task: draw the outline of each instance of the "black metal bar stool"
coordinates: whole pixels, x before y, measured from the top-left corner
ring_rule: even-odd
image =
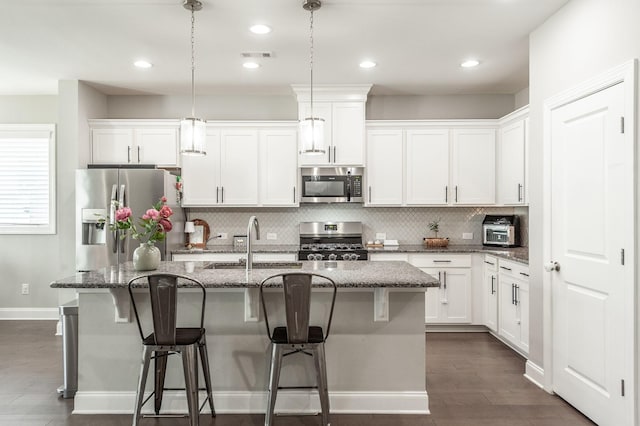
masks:
[[[141,407],[154,395],[156,417],[165,417],[160,414],[163,392],[170,389],[164,387],[164,382],[168,355],[180,354],[182,357],[190,425],[195,426],[199,425],[199,412],[208,400],[212,415],[215,416],[206,342],[206,331],[204,327],[204,319],[206,292],[204,285],[197,280],[183,275],[164,273],[137,276],[129,281],[128,288],[143,346],[142,363],[136,397],[136,404],[133,417],[133,426],[137,426],[141,416]],[[200,318],[200,327],[177,327],[177,307],[178,279],[184,280],[202,290]],[[147,277],[153,326],[153,331],[145,337],[133,294],[134,281]],[[201,359],[207,394],[205,401],[199,406],[198,395],[198,351]],[[145,386],[151,359],[155,360],[155,380],[153,393],[144,399]]]
[[[317,385],[308,387],[292,387],[298,389],[303,388],[318,389],[322,413],[322,425],[328,426],[330,410],[328,392],[325,351],[324,344],[329,334],[337,290],[336,283],[329,278],[314,273],[281,273],[269,277],[263,280],[260,285],[260,295],[267,333],[272,344],[267,407],[265,418],[265,426],[272,426],[274,411],[278,389],[286,389],[291,387],[279,387],[279,381],[281,366],[283,357],[298,353],[313,356],[316,373]],[[322,327],[309,325],[311,306],[312,280],[315,276],[325,281],[328,286],[333,288],[332,300],[325,333]],[[269,324],[264,294],[265,283],[268,288],[268,281],[282,276],[282,283],[285,306],[286,326],[275,327],[272,333]]]

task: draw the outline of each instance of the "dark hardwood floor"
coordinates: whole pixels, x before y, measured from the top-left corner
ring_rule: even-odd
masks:
[[[484,426],[553,426],[594,425],[560,398],[545,393],[523,377],[524,360],[493,337],[484,333],[428,333],[426,337],[427,346],[426,369],[431,415],[331,415],[332,426],[454,426],[463,425]],[[131,424],[131,415],[72,415],[73,401],[59,398],[55,390],[62,383],[61,338],[53,335],[55,323],[48,321],[0,321],[0,426],[123,426]],[[199,423],[204,426],[261,426],[264,421],[263,415],[219,415],[214,419],[207,415],[202,415]],[[283,417],[276,417],[275,426],[295,426],[320,425],[320,418],[315,416]],[[187,419],[143,419],[142,426],[188,425]]]

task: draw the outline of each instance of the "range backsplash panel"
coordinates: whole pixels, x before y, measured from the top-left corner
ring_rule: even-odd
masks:
[[[401,244],[422,244],[422,238],[434,236],[427,226],[430,221],[440,218],[440,230],[438,236],[450,238],[450,244],[482,244],[482,222],[486,214],[516,214],[520,215],[522,246],[528,246],[528,207],[494,207],[392,208],[366,208],[360,205],[340,204],[315,205],[303,205],[298,208],[192,208],[187,210],[189,220],[204,219],[209,225],[212,236],[221,233],[228,233],[228,240],[212,239],[208,245],[232,245],[233,234],[244,235],[251,215],[256,215],[259,220],[261,235],[260,244],[299,244],[298,223],[308,221],[362,221],[364,228],[364,241],[375,240],[376,233],[386,233],[387,239],[396,239]],[[473,240],[462,240],[462,233],[473,233]],[[267,233],[277,233],[277,240],[267,240]]]

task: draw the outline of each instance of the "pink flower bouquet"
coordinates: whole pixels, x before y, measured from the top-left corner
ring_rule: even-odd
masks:
[[[164,196],[153,207],[147,210],[140,220],[136,227],[132,219],[132,210],[128,207],[118,207],[115,213],[115,222],[110,225],[111,230],[120,230],[124,231],[119,238],[124,239],[129,232],[133,238],[145,244],[152,245],[159,241],[163,241],[167,232],[171,231],[172,225],[170,218],[173,213],[170,207],[165,204],[167,200]]]

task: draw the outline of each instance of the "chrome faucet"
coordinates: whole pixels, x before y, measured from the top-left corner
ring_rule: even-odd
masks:
[[[252,228],[255,227],[256,233],[256,240],[260,240],[260,233],[258,220],[256,216],[251,216],[248,223],[247,232],[247,244],[246,242],[247,249],[247,253],[246,270],[247,272],[252,270],[253,263],[252,242]]]

